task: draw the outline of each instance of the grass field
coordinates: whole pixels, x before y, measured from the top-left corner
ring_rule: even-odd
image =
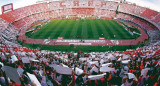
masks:
[[[47,24],[41,27],[42,28],[37,30],[39,31],[34,32],[30,32],[26,33],[26,36],[33,39],[46,39],[50,37],[52,39],[57,39],[57,37],[64,37],[64,39],[98,39],[100,37],[105,37],[107,39],[134,39],[135,36],[130,35],[128,31],[125,30],[123,26],[118,23],[116,22],[118,21],[113,20],[95,19],[87,19],[83,20],[79,19],[80,20],[70,19],[58,19],[56,20],[52,20]]]

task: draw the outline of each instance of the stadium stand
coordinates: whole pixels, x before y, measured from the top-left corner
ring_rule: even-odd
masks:
[[[140,25],[144,28],[148,30],[153,30],[157,29],[155,26],[143,20],[138,18],[134,18],[133,21],[134,22]]]
[[[147,9],[140,15],[142,16],[152,20],[155,16],[156,17],[157,14],[158,16],[158,12],[148,9]]]
[[[140,7],[132,4],[128,4],[120,3],[119,8],[118,10],[122,12],[133,14],[137,15],[141,15],[145,10],[147,8]]]
[[[121,13],[118,13],[118,15],[116,17],[118,20],[119,18],[132,21],[134,18],[135,17],[125,14]]]
[[[7,28],[8,23],[4,20],[1,18],[0,19],[0,30],[2,33],[4,29]]]
[[[160,64],[159,59],[158,61],[160,51],[159,42],[153,44],[151,44],[135,50],[129,50],[122,52],[113,52],[97,53],[91,52],[93,53],[86,53],[84,54],[80,52],[78,54],[76,53],[50,52],[52,51],[42,51],[29,49],[22,47],[15,47],[3,45],[1,45],[1,69],[2,67],[1,74],[1,75],[3,82],[3,86],[11,85],[15,85],[19,86],[24,85],[29,85],[36,84],[36,86],[40,86],[40,85],[44,86],[53,85],[63,85],[68,84],[69,86],[78,85],[96,85],[100,86],[105,85],[103,86],[110,85],[135,85],[139,86],[146,85],[153,85],[158,86],[159,82],[158,83],[159,77],[159,68]],[[20,74],[21,79],[13,79],[19,77],[17,76],[8,76],[8,71],[13,68],[12,73],[13,74]],[[7,77],[3,74],[2,71],[5,71],[7,76],[12,80],[8,81]],[[11,56],[11,59],[6,57]],[[27,81],[31,80],[31,82],[30,83]],[[114,80],[119,80],[117,81]]]
[[[160,18],[160,13],[156,15],[152,20],[157,23],[160,23],[160,19],[159,16]]]

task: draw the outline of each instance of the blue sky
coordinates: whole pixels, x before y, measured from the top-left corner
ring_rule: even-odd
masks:
[[[133,3],[136,3],[138,5],[150,8],[160,12],[160,0],[125,0]],[[39,0],[0,0],[0,6],[10,3],[13,3],[14,9],[22,7],[29,5],[37,3],[35,2],[37,1],[41,1]]]

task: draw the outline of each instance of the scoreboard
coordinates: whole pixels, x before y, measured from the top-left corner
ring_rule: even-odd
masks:
[[[2,14],[6,12],[14,10],[13,9],[13,3],[11,3],[9,4],[4,5],[1,7],[2,13]]]

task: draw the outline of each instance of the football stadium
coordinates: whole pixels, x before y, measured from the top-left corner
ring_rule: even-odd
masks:
[[[24,0],[5,1],[1,0],[0,1],[1,10],[0,19],[0,86],[159,86],[160,84],[160,11],[159,0],[119,0],[28,0],[28,2]],[[148,7],[149,3],[151,3],[150,7]]]

